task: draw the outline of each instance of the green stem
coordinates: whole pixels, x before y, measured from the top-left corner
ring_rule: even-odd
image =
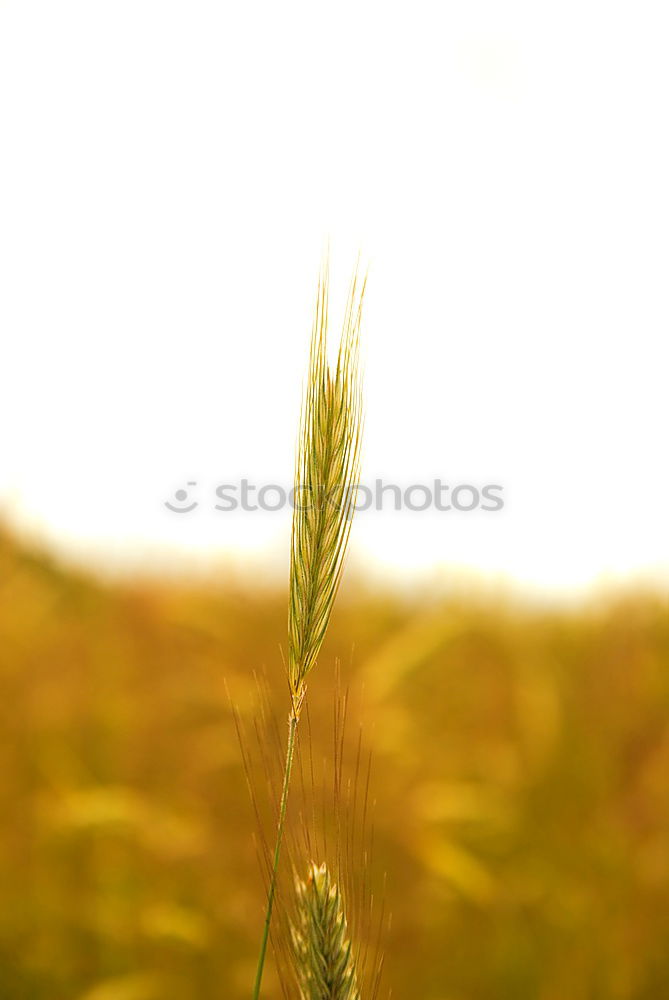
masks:
[[[286,816],[289,788],[294,754],[295,738],[299,716],[292,710],[289,719],[289,729],[283,782],[276,839],[263,933],[253,991],[252,1000],[258,1000],[260,992],[268,942],[273,908],[276,891],[278,869]]]

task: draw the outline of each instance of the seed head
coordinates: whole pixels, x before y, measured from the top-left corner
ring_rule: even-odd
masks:
[[[332,881],[325,863],[320,866],[312,864],[306,881],[296,880],[297,902],[297,916],[292,932],[296,974],[302,1000],[360,1000],[354,957],[347,931],[347,926],[342,898],[338,886]]]
[[[335,367],[330,366],[327,357],[328,280],[326,269],[319,282],[316,313],[312,336],[307,383],[303,402],[296,462],[295,493],[291,543],[289,615],[289,679],[294,705],[298,712],[304,695],[306,677],[315,665],[325,634],[341,578],[355,504],[355,492],[359,478],[362,408],[359,368],[359,334],[364,284],[354,275],[347,304],[343,329]]]

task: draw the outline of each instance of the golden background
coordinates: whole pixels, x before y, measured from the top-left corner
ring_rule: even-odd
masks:
[[[384,936],[386,966],[381,995],[414,1000],[660,1000],[669,994],[669,602],[655,593],[629,593],[554,610],[464,588],[436,596],[427,589],[409,598],[346,579],[309,692],[312,751],[317,760],[331,752],[334,662],[341,660],[342,683],[351,690],[346,737],[354,746],[359,728],[374,753],[369,792],[373,799],[374,889],[393,919]],[[240,1000],[250,995],[263,912],[263,887],[253,843],[254,824],[229,697],[252,732],[258,701],[254,673],[266,672],[276,717],[287,710],[280,645],[285,644],[286,590],[258,584],[153,582],[113,584],[62,566],[5,534],[0,535],[1,828],[0,837],[0,996],[5,1000]],[[270,958],[264,996],[281,996]]]

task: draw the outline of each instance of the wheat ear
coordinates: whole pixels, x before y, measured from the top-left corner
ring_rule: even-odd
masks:
[[[252,998],[259,999],[271,923],[298,724],[306,690],[306,679],[315,664],[322,645],[341,578],[355,503],[355,490],[359,475],[362,411],[358,358],[361,313],[365,282],[353,276],[335,368],[327,360],[328,294],[328,274],[325,266],[319,282],[306,388],[302,408],[296,463],[290,565],[288,629],[288,677],[291,701],[288,723],[288,736],[278,822],[261,944]]]
[[[296,880],[297,906],[296,918],[292,928],[292,937],[296,975],[302,1000],[360,1000],[354,957],[348,934],[344,906],[339,888],[331,879],[327,866],[312,864],[306,881]]]
[[[328,304],[327,275],[320,282],[315,324],[312,338],[308,382],[303,406],[295,476],[295,504],[292,528],[289,612],[289,677],[293,699],[299,704],[303,697],[306,678],[315,664],[325,634],[340,581],[353,513],[359,470],[362,404],[358,367],[360,315],[364,285],[357,299],[355,278],[347,305],[344,327],[334,372],[329,366],[326,353]]]

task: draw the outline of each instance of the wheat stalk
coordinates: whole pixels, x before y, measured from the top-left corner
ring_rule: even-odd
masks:
[[[340,890],[331,878],[325,863],[320,866],[312,864],[306,882],[296,878],[297,914],[292,929],[292,938],[296,975],[302,1000],[360,1000],[354,957],[348,936],[345,912]]]
[[[328,294],[328,273],[326,264],[319,280],[315,320],[312,333],[307,383],[303,401],[296,461],[289,586],[288,643],[288,678],[291,701],[288,723],[288,736],[276,839],[272,862],[265,919],[252,998],[258,1000],[268,944],[299,719],[306,692],[306,679],[316,662],[324,638],[340,582],[351,527],[359,469],[362,419],[362,407],[358,360],[360,320],[365,284],[354,274],[349,294],[335,368],[327,360]]]

